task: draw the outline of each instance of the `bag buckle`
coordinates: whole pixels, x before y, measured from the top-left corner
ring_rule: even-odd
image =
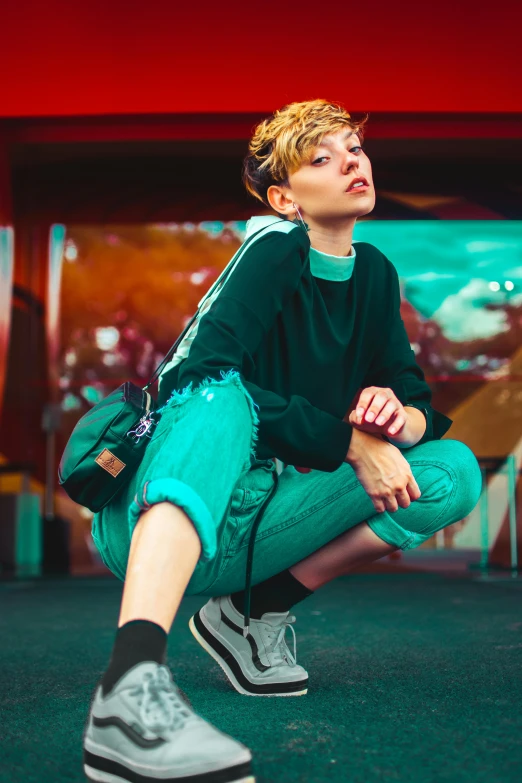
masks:
[[[140,420],[136,428],[133,430],[127,432],[127,436],[135,436],[135,443],[138,443],[143,436],[147,435],[150,439],[153,435],[149,432],[156,423],[152,418],[150,414],[145,414]]]

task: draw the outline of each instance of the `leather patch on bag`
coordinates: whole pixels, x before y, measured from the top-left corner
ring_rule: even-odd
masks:
[[[121,471],[127,466],[107,449],[103,449],[103,450],[94,461],[114,477],[118,476]]]

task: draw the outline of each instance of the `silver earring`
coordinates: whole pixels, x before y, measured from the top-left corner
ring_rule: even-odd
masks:
[[[309,232],[309,227],[305,221],[303,219],[298,207],[294,202],[293,204],[294,208],[295,208],[301,224],[305,231]],[[298,219],[297,216],[291,221],[297,224],[295,225],[299,225]]]

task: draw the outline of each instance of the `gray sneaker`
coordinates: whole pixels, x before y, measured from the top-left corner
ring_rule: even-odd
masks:
[[[84,770],[89,780],[116,783],[127,781],[134,783],[146,783],[160,780],[164,783],[254,783],[251,768],[252,755],[247,747],[225,734],[197,715],[182,698],[168,667],[151,661],[146,661],[136,665],[121,678],[107,695],[103,698],[101,684],[96,688],[83,738],[83,752]]]
[[[291,624],[297,619],[288,613],[267,612],[259,619],[250,618],[248,636],[243,637],[244,616],[236,610],[229,596],[212,597],[189,621],[190,630],[198,642],[219,664],[236,690],[241,694],[253,696],[301,696],[308,692],[308,672],[296,662],[296,647],[295,632]],[[289,651],[284,635],[289,627],[294,637],[294,652]]]

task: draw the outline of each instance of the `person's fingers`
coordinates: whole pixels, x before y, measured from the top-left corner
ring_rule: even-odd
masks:
[[[395,513],[398,509],[398,505],[396,500],[394,496],[393,498],[385,498],[384,503],[385,501],[385,510],[391,513]]]
[[[388,401],[388,396],[384,390],[378,390],[374,396],[364,416],[364,421],[374,422],[377,417]]]
[[[383,501],[381,500],[376,499],[372,499],[372,502],[377,513],[381,513],[385,511],[385,505]]]
[[[409,507],[411,503],[411,499],[409,494],[406,488],[405,489],[397,491],[395,496],[398,504],[401,508],[405,508]]]
[[[398,412],[393,421],[387,423],[385,426],[387,426],[386,434],[391,437],[397,434],[403,427],[406,423],[407,419],[407,416],[403,409]]]
[[[414,477],[411,476],[406,488],[411,499],[416,501],[422,494],[418,485]]]
[[[397,419],[393,420],[394,415],[400,411],[400,404],[395,400],[388,400],[384,406],[380,411],[377,416],[375,420],[375,424],[379,425],[383,425],[388,422],[389,423],[393,422],[394,426]]]
[[[393,513],[397,511],[399,507],[404,508],[408,508],[413,500],[419,499],[421,493],[413,477],[405,488],[396,490],[394,495],[384,495],[380,497],[371,497],[375,510],[379,512],[387,511]]]
[[[367,407],[369,406],[372,400],[374,395],[370,388],[367,388],[362,391],[357,404],[355,412],[357,424],[362,422],[362,417],[365,415]]]
[[[374,422],[381,413],[387,404],[391,402],[391,409],[386,410],[387,420],[389,417],[388,413],[392,413],[400,408],[401,404],[394,393],[392,389],[385,387],[377,387],[373,386],[364,388],[359,397],[356,409],[357,423],[368,422]]]

